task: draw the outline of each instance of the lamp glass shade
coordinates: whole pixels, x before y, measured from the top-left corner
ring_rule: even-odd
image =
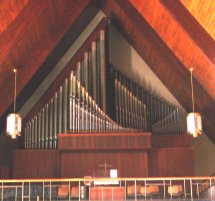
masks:
[[[187,130],[188,134],[192,135],[194,137],[199,137],[197,136],[201,135],[202,131],[202,124],[201,115],[198,113],[189,113],[187,117]]]
[[[21,135],[21,128],[22,120],[19,114],[13,113],[9,114],[7,117],[6,132],[9,136],[11,136],[12,139],[15,139],[16,137]]]

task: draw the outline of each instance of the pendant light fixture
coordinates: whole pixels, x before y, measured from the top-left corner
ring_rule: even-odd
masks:
[[[14,79],[15,77],[14,82],[14,113],[12,113],[7,116],[6,133],[10,136],[11,136],[12,139],[16,139],[16,137],[21,135],[21,126],[22,120],[19,114],[17,113],[16,112],[16,83],[17,69],[13,69],[14,75]]]
[[[193,112],[192,112],[187,115],[187,133],[193,136],[193,137],[197,137],[202,134],[202,122],[200,113],[198,113],[194,112],[195,110],[194,105],[194,101],[193,84],[193,68],[190,68],[191,80],[191,84],[192,100],[192,108]]]

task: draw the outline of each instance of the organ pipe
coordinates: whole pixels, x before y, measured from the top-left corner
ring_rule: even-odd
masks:
[[[49,118],[49,133],[48,142],[49,140],[48,146],[49,148],[53,148],[53,136],[54,138],[53,133],[53,128],[54,124],[53,126],[54,112],[54,107],[53,109],[54,105],[53,98],[51,98],[51,101],[49,103],[50,107]]]
[[[72,133],[95,132],[113,132],[128,131],[132,130],[137,131],[148,131],[156,133],[183,132],[184,124],[182,120],[184,117],[180,109],[169,103],[165,99],[142,87],[111,66],[106,66],[105,43],[105,31],[101,30],[97,41],[91,42],[90,48],[84,51],[81,61],[76,62],[75,69],[71,71],[67,77],[62,80],[57,89],[46,103],[36,115],[26,123],[25,130],[25,148],[30,149],[57,149],[58,133]],[[114,95],[114,97],[109,97],[113,102],[111,105],[113,111],[109,111],[107,98],[109,94]],[[109,92],[106,90],[114,90]]]

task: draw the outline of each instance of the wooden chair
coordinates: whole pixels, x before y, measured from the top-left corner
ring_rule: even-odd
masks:
[[[134,197],[135,197],[135,185],[130,185],[128,186],[127,187],[127,195],[129,198]],[[136,196],[139,196],[140,194],[140,190],[141,186],[140,185],[136,185]]]
[[[150,186],[151,190],[151,196],[154,197],[156,196],[160,197],[160,195],[159,186],[157,185],[152,185]]]
[[[79,196],[79,187],[77,186],[72,186],[70,190],[70,196],[71,198],[75,198],[76,199],[77,198],[78,200]]]
[[[157,185],[150,185],[148,186],[141,186],[140,191],[140,195],[142,196],[151,197],[160,195],[159,188]]]
[[[183,194],[183,190],[182,185],[171,185],[173,186],[169,186],[168,189],[168,194],[172,197],[179,197]]]
[[[151,190],[150,186],[141,186],[140,189],[140,195],[142,196],[146,196],[146,197],[150,196]]]
[[[69,194],[69,189],[68,185],[62,185],[58,187],[57,194],[57,200],[67,199]]]

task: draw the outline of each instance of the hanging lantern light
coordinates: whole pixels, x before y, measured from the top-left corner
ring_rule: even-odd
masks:
[[[15,69],[13,69],[15,79],[14,84],[14,113],[12,113],[7,116],[6,133],[10,136],[11,136],[12,139],[16,139],[16,137],[21,135],[21,127],[22,121],[21,116],[17,113],[16,112],[16,76],[17,70]]]
[[[191,76],[191,82],[192,98],[192,104],[193,112],[188,114],[187,117],[187,133],[193,136],[193,137],[197,137],[202,134],[202,122],[200,113],[195,113],[194,110],[194,103],[193,86],[193,75],[192,77],[193,68],[190,68]]]

